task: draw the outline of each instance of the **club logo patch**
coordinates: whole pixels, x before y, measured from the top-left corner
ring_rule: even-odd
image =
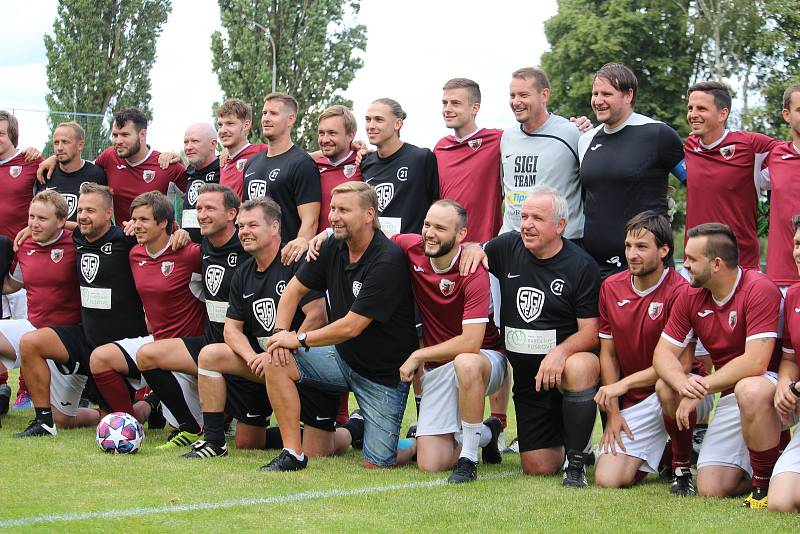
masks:
[[[199,180],[196,180],[192,182],[187,191],[187,198],[188,202],[191,206],[195,206],[197,202],[199,194],[199,189],[203,186],[203,182]]]
[[[238,260],[238,258],[237,253],[233,252],[229,254],[227,258],[227,262],[228,266],[232,267],[236,267]]]
[[[439,288],[441,292],[444,296],[448,296],[452,295],[455,290],[456,283],[448,279],[442,278],[439,284]]]
[[[467,142],[468,146],[475,151],[476,151],[481,147],[482,143],[482,138],[477,138],[479,139],[472,139]]]
[[[277,178],[280,172],[280,168],[276,169],[274,169],[269,173],[268,177],[270,181],[275,181]]]
[[[719,150],[720,154],[727,160],[729,160],[733,158],[735,151],[735,145],[727,145],[729,146],[721,147]]]
[[[206,288],[212,296],[216,296],[221,286],[225,273],[225,268],[218,265],[211,265],[206,269],[205,276],[205,282]]]
[[[408,168],[409,167],[405,166],[399,168],[396,174],[397,179],[400,181],[406,181],[408,177]]]
[[[161,263],[161,271],[164,276],[168,276],[173,273],[174,267],[174,262],[170,261],[165,261]]]
[[[394,192],[394,184],[390,183],[384,183],[376,186],[375,190],[378,200],[378,207],[380,212],[383,212],[392,200]]]
[[[20,176],[22,171],[22,166],[11,166],[9,170],[10,175],[15,178]]]
[[[561,296],[565,285],[565,283],[563,279],[558,278],[553,280],[550,284],[550,290],[553,294],[557,296]]]
[[[59,263],[62,259],[64,250],[62,249],[52,249],[50,253],[51,260],[55,263]]]
[[[517,292],[517,308],[519,315],[526,323],[530,323],[534,321],[540,316],[545,300],[545,295],[540,289],[529,287],[520,287]]]
[[[362,284],[360,281],[354,281],[352,286],[352,290],[354,297],[358,297]]]
[[[343,166],[343,173],[346,178],[351,178],[353,177],[355,173],[356,167],[354,164],[348,164]]]
[[[656,320],[661,314],[663,310],[663,302],[651,302],[648,308],[648,314],[651,319]]]
[[[275,289],[276,293],[280,296],[282,296],[286,286],[286,282],[284,280],[280,280],[276,285]]]
[[[737,321],[737,312],[735,311],[731,311],[728,318],[728,323],[731,328],[735,328]]]
[[[145,182],[148,183],[152,182],[155,178],[156,174],[154,170],[144,170],[142,174],[142,177]]]
[[[266,331],[270,331],[274,328],[274,324],[276,315],[276,309],[274,301],[272,298],[262,298],[253,302],[252,307],[254,315],[260,324]]]
[[[85,280],[89,283],[93,282],[98,272],[99,266],[99,256],[95,254],[84,254],[81,258],[81,272]]]
[[[248,158],[244,158],[237,161],[236,162],[236,170],[241,173],[244,169],[248,160],[246,159]]]
[[[101,249],[100,249],[102,253],[109,255],[112,253],[112,245],[111,243],[107,243],[103,245],[102,244]]]
[[[262,180],[251,180],[248,185],[248,198],[251,199],[261,198],[266,196],[267,190],[267,185],[266,181]]]
[[[76,211],[78,198],[75,194],[66,194],[62,193],[61,195],[65,200],[68,206],[68,218],[70,218],[74,215]]]

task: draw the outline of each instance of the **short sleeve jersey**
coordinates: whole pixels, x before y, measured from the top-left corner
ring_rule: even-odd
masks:
[[[585,196],[584,205],[585,216],[584,245],[587,251],[598,263],[604,276],[627,269],[624,251],[625,225],[632,216],[650,209],[663,214],[667,214],[668,175],[683,159],[683,146],[677,133],[665,124],[635,113],[620,126],[610,131],[603,124],[583,134],[579,140],[580,175]]]
[[[250,157],[267,150],[267,144],[257,144],[253,145],[248,143],[243,146],[238,152],[229,156],[225,164],[221,169],[220,184],[225,185],[235,192],[241,200],[243,197],[243,193],[244,171]]]
[[[792,142],[784,142],[773,147],[767,159],[771,189],[767,257],[767,273],[770,279],[778,285],[790,285],[800,281],[792,253],[794,232],[792,225],[792,216],[800,213],[800,153]]]
[[[133,236],[126,236],[120,227],[112,226],[108,232],[93,242],[88,241],[77,229],[73,233],[73,240],[77,253],[77,266],[81,297],[81,321],[87,340],[92,347],[122,339],[148,335],[141,299],[135,286],[129,260],[129,252],[137,244]]]
[[[269,196],[281,206],[281,240],[286,243],[296,238],[301,226],[301,221],[297,207],[306,203],[321,202],[320,174],[312,158],[298,146],[294,145],[287,151],[277,156],[268,157],[264,151],[249,158],[244,173],[244,199],[246,200]]]
[[[423,332],[423,342],[426,347],[445,342],[461,334],[463,330],[463,325],[481,323],[487,325],[481,348],[499,350],[502,346],[496,326],[489,318],[490,308],[489,276],[487,271],[480,265],[476,272],[464,277],[460,276],[458,268],[458,254],[449,269],[443,272],[434,269],[430,260],[425,254],[422,238],[419,234],[397,234],[391,238],[406,254],[415,300],[422,316]]]
[[[565,238],[561,251],[551,258],[540,260],[525,248],[519,233],[513,231],[501,235],[485,244],[485,251],[488,257],[490,272],[498,278],[501,294],[501,322],[508,359],[514,369],[514,392],[533,391],[534,378],[541,360],[548,352],[578,330],[578,319],[598,317],[598,293],[601,279],[598,267],[592,258],[582,249]]]
[[[414,316],[414,305],[407,263],[404,253],[381,232],[376,232],[369,245],[358,261],[351,263],[346,242],[330,238],[322,245],[318,260],[302,265],[295,277],[306,287],[320,291],[328,290],[330,309],[330,323],[342,318],[350,311],[371,319],[371,323],[358,336],[336,345],[340,355],[355,372],[375,382],[393,387],[399,382],[399,368],[418,345]]]
[[[5,160],[0,161],[0,191],[2,191],[3,199],[0,205],[0,234],[13,240],[19,231],[27,226],[29,205],[33,197],[34,185],[36,181],[36,170],[43,159],[39,158],[30,162],[26,162],[23,152],[18,151],[15,155]]]
[[[350,181],[362,181],[360,169],[355,163],[356,159],[356,153],[352,151],[340,161],[336,162],[332,162],[326,157],[322,156],[314,160],[317,166],[320,174],[321,194],[321,201],[318,231],[331,227],[328,219],[331,203],[331,192],[333,188],[343,183]]]
[[[439,140],[434,149],[439,175],[440,198],[458,201],[466,210],[469,220],[465,241],[484,242],[497,235],[501,224],[501,207],[503,203],[500,174],[500,141],[503,130],[493,129],[481,129],[462,140],[450,135]]]
[[[617,273],[605,279],[600,289],[599,304],[600,321],[599,338],[613,340],[615,353],[620,366],[620,376],[625,377],[648,368],[652,366],[654,351],[676,299],[680,293],[688,284],[685,279],[672,268],[667,268],[656,285],[645,291],[638,291],[633,285],[630,273],[626,272]],[[655,391],[654,386],[632,389],[623,397],[623,407],[627,408],[642,401]]]
[[[228,307],[231,283],[238,266],[247,258],[235,231],[229,241],[221,247],[215,248],[207,238],[203,238],[201,245],[203,282],[206,311],[206,318],[205,335],[208,339],[218,343],[224,342],[223,328]]]
[[[368,183],[375,189],[378,200],[378,210],[383,231],[391,235],[398,233],[420,233],[428,209],[432,203],[440,198],[438,169],[435,156],[429,149],[417,147],[409,143],[403,143],[399,150],[384,159],[375,152],[368,154],[361,163],[361,171],[364,181]]]
[[[236,271],[231,282],[227,317],[244,323],[243,330],[253,350],[259,353],[267,349],[268,339],[274,332],[275,322],[279,300],[287,284],[298,270],[300,263],[294,262],[288,266],[281,265],[280,254],[277,254],[270,265],[265,271],[260,271],[254,258],[248,257]],[[301,307],[315,300],[324,298],[324,294],[318,291],[310,291],[301,299],[290,328],[296,331],[306,319]]]
[[[676,345],[685,347],[692,331],[705,347],[717,369],[744,353],[746,342],[754,339],[765,338],[777,338],[780,309],[782,297],[777,287],[763,274],[754,270],[740,269],[732,293],[720,302],[716,302],[708,289],[688,287],[679,293],[661,337]],[[768,369],[777,370],[777,358],[773,358]]]
[[[36,188],[54,190],[61,194],[67,203],[68,207],[68,221],[76,222],[77,208],[78,198],[80,194],[80,188],[83,183],[92,182],[102,185],[108,185],[104,171],[99,167],[88,161],[84,161],[80,169],[73,172],[66,172],[61,169],[60,164],[56,166],[46,184]]]
[[[501,147],[504,205],[503,224],[502,231],[520,230],[521,207],[535,185],[549,186],[559,191],[566,199],[569,212],[564,237],[577,240],[583,236],[584,228],[584,213],[581,181],[579,176],[578,143],[580,132],[573,123],[558,115],[550,114],[549,118],[535,132],[527,133],[520,126],[508,129],[503,133]]]
[[[188,232],[192,241],[199,244],[202,239],[199,224],[197,218],[197,201],[201,187],[206,184],[219,183],[220,177],[219,159],[215,159],[210,165],[202,169],[196,169],[192,166],[188,167],[186,171],[187,183],[187,189],[183,199],[183,203],[181,223],[181,227]]]
[[[117,156],[114,147],[109,147],[96,158],[95,163],[105,171],[108,185],[114,192],[114,208],[115,220],[118,225],[130,219],[130,206],[134,198],[143,192],[158,191],[166,195],[170,181],[174,182],[182,191],[186,190],[185,167],[179,163],[172,164],[166,169],[161,169],[158,160],[160,152],[151,149],[145,159],[134,164],[123,158]]]
[[[736,235],[739,248],[739,264],[746,268],[759,269],[759,244],[757,234],[757,206],[760,187],[761,168],[770,150],[778,142],[767,136],[759,133],[726,131],[722,138],[711,145],[705,147],[697,136],[689,136],[684,145],[686,169],[687,200],[686,209],[686,230],[707,222],[718,222],[728,225]]]
[[[800,364],[800,284],[795,284],[789,288],[786,295],[784,311],[784,327],[782,345],[783,352],[795,355],[795,360]]]
[[[76,250],[73,244],[73,233],[65,229],[52,242],[40,244],[28,239],[21,245],[11,270],[11,277],[25,284],[27,292],[28,320],[37,328],[56,326],[75,325],[81,323],[80,295],[76,265]]]

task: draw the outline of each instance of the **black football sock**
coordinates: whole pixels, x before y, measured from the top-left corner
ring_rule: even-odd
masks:
[[[594,398],[597,388],[593,387],[581,391],[573,392],[566,391],[562,392],[562,410],[563,432],[565,447],[568,453],[572,452],[581,453],[591,438],[597,410]]]
[[[196,434],[200,433],[201,429],[191,412],[184,397],[183,392],[177,379],[170,371],[166,371],[159,369],[152,369],[141,372],[148,384],[156,393],[163,403],[175,417],[179,424],[179,430]]]
[[[224,412],[203,412],[204,428],[204,440],[218,447],[224,446],[226,441],[225,436],[225,417]]]
[[[35,407],[36,420],[45,425],[52,427],[54,426],[52,411],[50,407],[43,408]]]

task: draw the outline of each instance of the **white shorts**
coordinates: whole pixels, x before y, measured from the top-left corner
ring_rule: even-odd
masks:
[[[27,291],[23,288],[16,292],[2,296],[2,317],[9,317],[12,319],[27,319]]]
[[[423,394],[417,426],[417,436],[453,434],[461,431],[461,419],[459,409],[459,401],[458,384],[453,361],[436,368],[425,372],[421,379]],[[505,354],[494,350],[481,349],[481,354],[488,359],[491,365],[490,378],[484,393],[488,396],[494,393],[501,385],[505,377],[507,366]]]
[[[702,445],[697,463],[698,470],[707,467],[716,466],[740,468],[752,477],[749,453],[743,435],[739,409],[735,394],[731,393],[718,401]],[[777,384],[777,374],[768,370],[762,376]]]
[[[50,371],[50,402],[53,408],[69,417],[74,417],[77,413],[79,405],[88,377],[77,373],[69,375],[62,374],[57,367],[55,362],[48,359],[47,361]]]
[[[792,437],[791,441],[787,446],[784,451],[778,459],[774,467],[772,476],[787,472],[800,473],[800,432],[796,431]]]
[[[12,319],[8,320],[0,320],[0,334],[7,340],[14,350],[14,360],[0,354],[0,362],[8,369],[13,369],[21,366],[21,359],[19,353],[19,344],[20,340],[23,335],[37,329],[26,319]]]
[[[496,325],[499,329],[501,326],[500,321],[501,313],[500,315],[501,299],[501,291],[498,279],[490,273],[489,275],[490,279],[490,288],[491,304],[493,312],[493,318]]]

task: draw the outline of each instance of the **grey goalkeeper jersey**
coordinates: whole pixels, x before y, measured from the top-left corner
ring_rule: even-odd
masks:
[[[564,238],[575,239],[583,237],[584,219],[581,184],[579,176],[579,162],[577,149],[580,132],[573,123],[558,115],[551,114],[546,122],[533,133],[525,133],[520,126],[504,130],[501,140],[501,153],[504,206],[503,222],[501,233],[520,229],[520,212],[523,203],[535,185],[546,185],[559,191],[566,199],[569,210],[568,221],[564,234]]]

